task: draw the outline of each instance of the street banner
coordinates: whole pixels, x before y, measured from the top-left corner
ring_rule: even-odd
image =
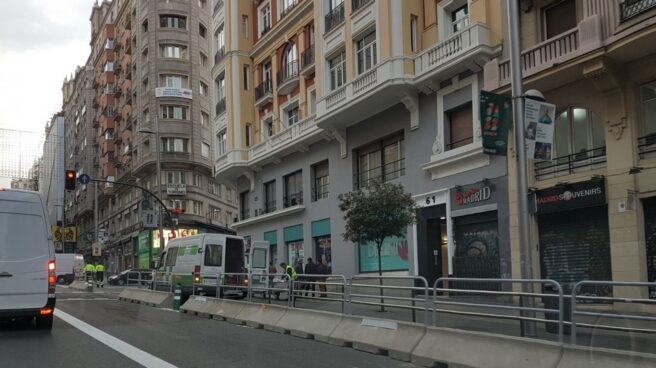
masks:
[[[485,91],[481,91],[480,98],[480,119],[482,127],[482,133],[483,149],[485,153],[492,155],[498,155],[507,156],[507,151],[508,133],[510,117],[511,100],[509,97],[492,93]]]
[[[528,159],[539,160],[552,160],[555,117],[555,113],[556,105],[527,98],[524,101],[525,137],[525,143]]]

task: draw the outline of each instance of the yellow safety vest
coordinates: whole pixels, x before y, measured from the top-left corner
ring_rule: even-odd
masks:
[[[86,264],[84,268],[85,272],[94,272],[95,270],[95,266],[92,264]]]
[[[100,264],[99,264],[95,266],[95,272],[104,272],[105,270],[105,269],[104,265]]]
[[[285,272],[288,276],[290,276],[292,280],[296,280],[297,278],[297,274],[295,270],[292,266],[288,265],[287,266]]]

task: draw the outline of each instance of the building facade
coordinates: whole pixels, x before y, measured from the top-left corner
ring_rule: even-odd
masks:
[[[64,177],[65,171],[64,167],[65,163],[64,126],[64,116],[62,112],[54,114],[45,127],[45,140],[43,146],[43,152],[39,164],[39,181],[38,191],[42,194],[46,204],[50,223],[54,225],[62,224],[64,219]]]
[[[536,205],[533,209],[532,224],[533,243],[529,248],[532,253],[534,277],[550,278],[567,285],[585,279],[627,281],[656,281],[656,240],[654,236],[656,181],[654,170],[654,135],[656,131],[656,75],[654,69],[656,54],[653,47],[656,27],[653,22],[656,10],[651,1],[633,1],[522,1],[521,19],[522,71],[525,88],[540,90],[548,102],[555,104],[553,160],[529,162],[529,179]],[[507,47],[502,55],[485,65],[485,89],[509,94],[510,73]],[[519,256],[520,250],[516,221],[511,221],[511,252]],[[509,161],[510,191],[514,192],[517,171],[514,159]],[[645,297],[648,290],[618,290],[614,294],[632,293]],[[510,196],[511,219],[517,215],[516,196]],[[519,257],[513,256],[513,276],[519,277]],[[656,291],[650,290],[651,297],[656,296]]]
[[[233,19],[255,18],[251,51],[254,109],[245,119],[228,119],[226,153],[220,154],[214,167],[217,179],[237,184],[240,197],[240,216],[233,226],[240,234],[255,240],[269,240],[273,260],[290,262],[309,257],[327,262],[334,273],[349,275],[377,271],[376,250],[372,244],[352,244],[343,240],[344,216],[338,209],[338,195],[367,185],[372,179],[401,183],[421,207],[417,224],[409,227],[405,237],[389,240],[383,247],[383,270],[422,275],[431,282],[440,276],[503,277],[511,275],[506,164],[505,158],[483,155],[478,117],[478,94],[483,85],[482,66],[500,53],[502,40],[501,9],[487,2],[389,1],[258,1],[248,13],[238,14]]]

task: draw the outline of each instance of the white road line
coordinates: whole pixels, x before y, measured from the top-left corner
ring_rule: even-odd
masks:
[[[55,316],[112,349],[141,365],[147,368],[178,368],[167,362],[116,338],[64,312],[59,309],[55,309]]]

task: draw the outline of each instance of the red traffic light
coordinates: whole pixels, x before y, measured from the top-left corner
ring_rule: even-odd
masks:
[[[75,190],[76,186],[76,172],[73,170],[66,170],[65,175],[65,189],[68,190]]]

